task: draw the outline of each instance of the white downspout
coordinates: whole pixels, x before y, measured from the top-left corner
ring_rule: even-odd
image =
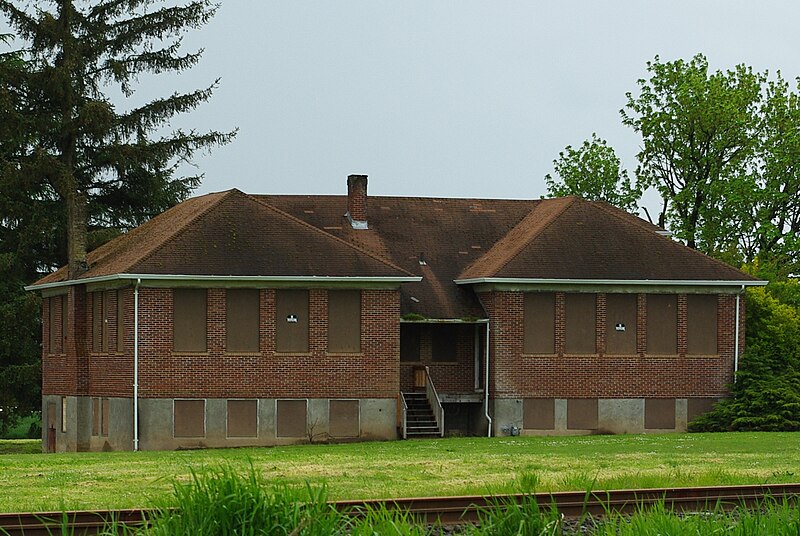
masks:
[[[741,293],[736,294],[735,330],[734,360],[734,382],[736,382],[736,373],[738,372],[739,352],[740,326],[740,303]],[[745,287],[746,286],[742,285],[742,292],[745,292]]]
[[[486,322],[486,329],[485,354],[485,382],[484,386],[485,404],[485,415],[488,424],[487,437],[492,437],[492,419],[489,413],[489,403],[490,373],[489,359],[490,357],[490,323]]]
[[[139,373],[138,369],[139,361],[138,349],[139,341],[139,286],[142,279],[137,279],[134,289],[134,372],[133,395],[133,445],[134,451],[139,451],[138,401]]]

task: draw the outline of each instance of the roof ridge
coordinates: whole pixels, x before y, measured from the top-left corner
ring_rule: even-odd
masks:
[[[646,223],[642,219],[643,225],[639,226],[644,230],[651,232],[659,239],[664,240],[673,245],[683,245],[691,253],[704,259],[710,260],[719,265],[744,273],[738,268],[713,257],[698,250],[676,242],[668,236],[656,232],[646,227]],[[596,206],[613,217],[621,221],[633,224],[630,220],[622,217],[618,212],[623,210],[606,203],[601,203],[591,202]]]
[[[286,212],[281,210],[269,203],[246,193],[236,190],[243,196],[258,204],[275,212],[280,215],[289,219],[312,231],[358,251],[391,268],[402,272],[411,276],[417,276],[398,266],[376,253],[366,248],[348,241],[326,232]]]
[[[513,253],[505,258],[503,262],[495,268],[494,272],[499,272],[521,253],[525,248],[529,244],[538,236],[553,224],[554,221],[569,207],[578,199],[574,196],[567,196],[559,198],[552,199],[563,203],[563,206],[557,209],[555,213],[550,216],[549,220],[537,230],[525,241],[521,241],[514,249]],[[509,236],[527,220],[532,217],[537,210],[546,203],[538,203],[510,230],[493,245],[486,253],[475,260],[461,272],[460,276],[470,271],[473,267],[477,265],[491,254],[496,249],[500,247],[506,240],[510,240]]]
[[[132,266],[144,262],[160,251],[168,244],[172,242],[185,232],[190,225],[210,212],[213,208],[236,192],[240,192],[237,188],[233,188],[226,191],[210,193],[205,195],[220,195],[217,199],[202,210],[185,221],[182,225],[178,227],[166,238],[154,246],[151,250],[140,256],[129,264]],[[199,196],[191,199],[199,199],[206,196]],[[167,213],[165,212],[159,215],[160,216]]]

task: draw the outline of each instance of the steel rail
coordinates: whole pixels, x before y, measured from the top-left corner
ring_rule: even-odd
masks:
[[[395,509],[407,512],[420,523],[460,524],[477,522],[482,513],[504,507],[511,503],[535,499],[542,509],[554,507],[567,518],[575,518],[585,515],[598,517],[611,513],[629,514],[662,502],[667,510],[679,512],[706,511],[721,508],[728,510],[740,506],[750,508],[762,504],[766,499],[797,501],[800,496],[800,483],[735,486],[718,486],[683,488],[634,489],[580,492],[553,492],[483,496],[437,497],[336,501],[330,503],[334,508],[348,515],[359,516],[371,509]],[[33,536],[59,534],[63,527],[71,535],[96,535],[111,523],[131,528],[145,526],[156,511],[145,509],[0,514],[0,534]]]

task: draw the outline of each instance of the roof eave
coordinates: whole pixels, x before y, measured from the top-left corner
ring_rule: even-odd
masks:
[[[388,276],[282,276],[278,275],[268,276],[195,275],[179,274],[139,274],[122,273],[115,274],[24,286],[25,291],[39,291],[81,284],[103,283],[126,280],[133,281],[193,282],[204,283],[348,283],[381,283],[385,284],[419,282],[423,278],[418,276],[404,277]]]
[[[765,286],[770,282],[759,280],[671,280],[655,279],[633,280],[611,279],[579,279],[557,278],[512,278],[478,277],[454,280],[457,285],[484,284],[509,284],[516,285],[557,284],[602,286],[607,285],[654,286],[715,286],[732,287]]]

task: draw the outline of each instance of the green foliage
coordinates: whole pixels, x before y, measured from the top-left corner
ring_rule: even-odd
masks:
[[[615,152],[605,141],[593,133],[591,141],[586,140],[578,150],[569,145],[559,154],[559,158],[553,161],[554,169],[558,179],[549,174],[545,176],[549,197],[556,197],[572,195],[589,200],[600,200],[633,213],[637,212],[637,206],[642,194],[641,188],[629,179],[627,171],[621,168],[620,161]]]
[[[707,59],[700,53],[689,61],[679,60],[662,63],[658,57],[646,65],[651,78],[639,80],[639,95],[627,94],[627,106],[621,112],[624,123],[643,136],[637,173],[643,183],[657,188],[665,204],[658,224],[668,225],[676,237],[683,240],[691,247],[712,253],[726,251],[730,234],[727,205],[735,196],[744,195],[748,189],[744,184],[746,166],[756,150],[761,89],[766,77],[741,64],[726,72],[719,71],[710,73]]]
[[[795,431],[800,430],[800,310],[797,305],[800,301],[800,286],[796,281],[772,282],[768,287],[750,289],[747,293],[747,326],[746,330],[747,348],[740,361],[740,369],[731,390],[732,398],[724,400],[717,404],[713,411],[694,420],[690,425],[691,431]]]

